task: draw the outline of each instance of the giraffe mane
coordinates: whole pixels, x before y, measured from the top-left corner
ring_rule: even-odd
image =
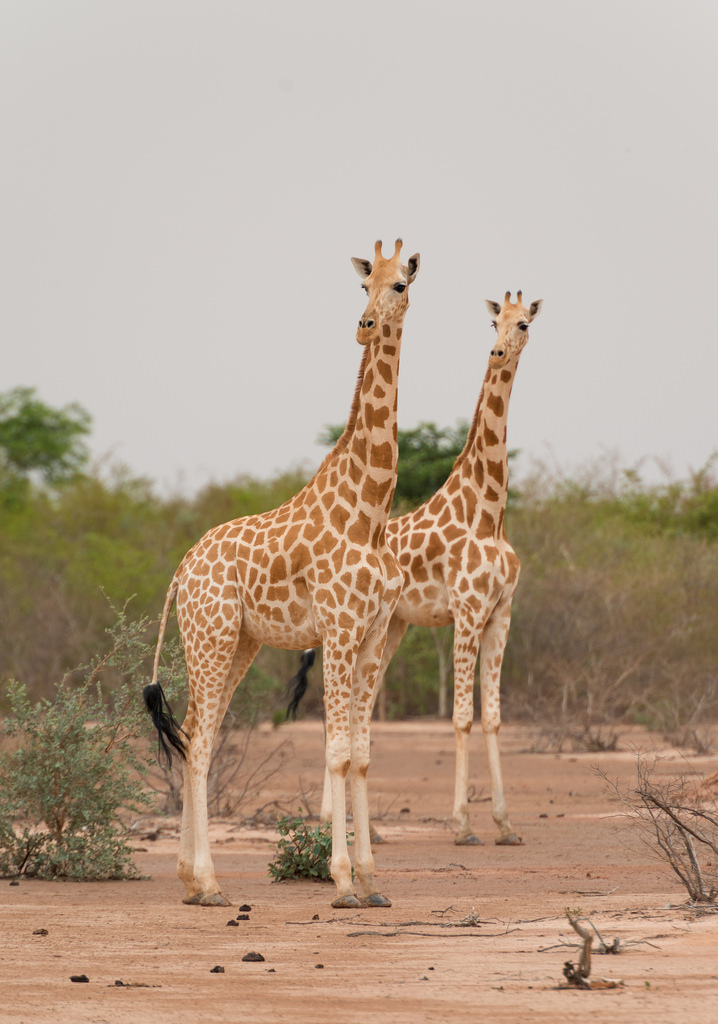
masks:
[[[336,456],[346,449],[354,432],[360,401],[361,392],[369,350],[368,346],[363,348],[361,361],[349,414],[345,428],[335,445],[319,466],[318,473]]]
[[[489,370],[487,370],[480,392],[464,447],[456,459],[452,471],[456,469],[464,460],[472,447],[478,428],[479,415],[481,409],[486,381],[488,378]]]

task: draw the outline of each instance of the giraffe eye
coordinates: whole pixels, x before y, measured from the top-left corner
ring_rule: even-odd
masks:
[[[393,290],[397,292],[398,293],[402,293],[404,292],[406,288],[406,284],[402,283],[397,283],[393,286]]]
[[[520,323],[518,326],[521,331],[524,332],[528,329],[528,324],[524,323]]]
[[[493,325],[494,329],[498,331],[497,322],[498,321],[494,320],[492,322],[492,327]]]
[[[365,284],[361,284],[360,286],[368,295],[368,289]]]

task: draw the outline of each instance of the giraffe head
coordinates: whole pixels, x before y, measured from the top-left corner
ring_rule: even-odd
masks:
[[[408,306],[408,287],[418,273],[420,258],[418,253],[411,256],[406,266],[401,263],[400,256],[402,241],[397,239],[394,253],[389,260],[383,258],[381,240],[375,243],[374,264],[367,260],[352,257],[352,263],[363,282],[362,286],[368,295],[368,304],[358,326],[357,341],[364,346],[381,337],[389,338],[392,333],[392,325],[400,326]]]
[[[517,360],[528,339],[528,325],[539,313],[543,300],[533,301],[528,309],[522,304],[522,292],[518,290],[516,303],[511,303],[511,293],[507,292],[502,306],[492,300],[486,300],[486,304],[492,319],[492,323],[497,332],[498,337],[491,351],[489,365],[493,367],[502,367],[512,360]]]

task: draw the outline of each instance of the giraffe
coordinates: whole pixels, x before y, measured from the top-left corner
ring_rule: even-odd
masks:
[[[498,745],[500,722],[500,672],[509,628],[512,599],[519,578],[520,562],[505,536],[504,516],[508,487],[508,459],[506,432],[509,401],[519,359],[528,338],[528,326],[541,310],[542,299],[524,308],[520,291],[514,304],[508,291],[502,305],[487,299],[486,304],[497,334],[466,443],[443,487],[414,512],[388,520],[386,537],[404,572],[404,588],[390,622],[379,677],[380,682],[409,624],[436,627],[454,623],[454,697],[453,720],[456,742],[456,759],[453,815],[458,828],[454,842],[458,845],[482,844],[471,828],[468,803],[469,739],[474,717],[473,696],[475,670],[481,644],[480,677],[482,727],[487,751],[492,794],[492,815],[500,833],[495,842],[500,845],[521,844],[509,821],[503,786]],[[329,819],[328,782],[325,778],[321,817]]]
[[[402,572],[386,541],[386,526],[395,488],[397,467],[397,400],[400,345],[410,286],[420,267],[417,253],[404,266],[400,260],[401,240],[397,240],[392,257],[384,259],[380,240],[375,245],[374,260],[352,259],[369,299],[355,336],[364,350],[346,431],[305,488],[276,510],[235,520],[209,530],[185,556],[170,583],[162,614],[152,680],[145,690],[145,701],[167,755],[177,749],[184,759],[184,803],[177,873],[187,889],[184,902],[212,906],[229,906],[216,880],[208,839],[207,780],[212,744],[234,692],[263,644],[292,650],[324,646],[326,734],[326,763],[331,783],[331,815],[334,827],[331,873],[337,889],[333,907],[390,906],[390,901],[376,890],[370,834],[366,777],[370,758],[370,717],[387,628],[402,587]],[[157,681],[161,646],[174,601],[188,668],[189,705],[182,727],[175,724]],[[348,774],[354,815],[355,866],[359,895],[355,895],[346,837],[346,779]]]

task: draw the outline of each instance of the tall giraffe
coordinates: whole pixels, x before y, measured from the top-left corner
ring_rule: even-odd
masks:
[[[480,844],[470,825],[468,797],[469,739],[474,717],[473,696],[475,670],[481,644],[480,672],[481,716],[492,790],[492,814],[500,834],[496,844],[515,845],[520,843],[509,821],[503,786],[498,745],[500,722],[500,674],[510,623],[511,604],[519,577],[520,563],[505,534],[504,517],[508,487],[507,419],[510,396],[521,353],[528,340],[528,327],[541,309],[542,299],[524,308],[520,291],[514,304],[508,291],[502,305],[487,299],[486,304],[498,336],[490,352],[488,366],[466,444],[445,484],[423,506],[409,514],[389,521],[386,537],[405,574],[405,585],[389,627],[380,675],[381,679],[409,624],[437,627],[454,622],[454,695],[453,722],[456,739],[456,765],[453,815],[458,825],[456,844]]]
[[[498,744],[500,724],[500,673],[510,622],[511,603],[519,576],[520,562],[505,536],[504,517],[508,487],[508,459],[506,432],[509,401],[520,355],[528,339],[528,326],[541,310],[542,299],[523,307],[521,291],[513,304],[507,291],[503,305],[486,300],[497,334],[466,443],[443,487],[414,512],[389,520],[386,537],[404,572],[404,588],[390,623],[379,676],[380,682],[410,623],[434,628],[454,622],[454,698],[453,721],[456,738],[455,790],[453,814],[459,829],[454,842],[459,845],[481,844],[470,825],[468,800],[469,738],[474,718],[473,695],[475,670],[481,644],[480,677],[482,726],[487,751],[492,793],[492,813],[500,833],[497,845],[521,844],[509,821],[503,787]],[[331,818],[327,777],[322,802],[322,818]]]
[[[369,299],[355,336],[364,350],[347,429],[310,482],[294,497],[274,511],[238,519],[210,530],[187,554],[174,575],[164,604],[152,681],[145,689],[145,699],[165,750],[175,747],[184,758],[184,805],[177,873],[187,888],[185,902],[216,906],[229,905],[217,882],[209,847],[207,811],[207,781],[212,745],[233,693],[264,643],[289,650],[324,646],[327,769],[331,780],[333,839],[331,870],[337,892],[333,907],[388,906],[391,902],[376,891],[370,839],[366,776],[370,758],[370,717],[388,624],[401,592],[402,572],[386,541],[386,526],[395,488],[397,467],[397,386],[403,321],[408,305],[408,288],[419,270],[418,253],[402,265],[398,239],[391,259],[385,259],[377,241],[373,261],[352,259]],[[157,681],[160,652],[171,607],[175,600],[189,676],[189,705],[180,731],[173,721]],[[346,778],[348,774],[353,807],[356,873],[360,898],[355,895],[346,838]]]

